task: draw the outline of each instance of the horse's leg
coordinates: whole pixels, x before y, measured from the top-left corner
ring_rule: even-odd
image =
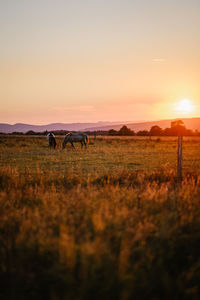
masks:
[[[83,144],[82,141],[80,141],[81,145],[81,150],[83,148]]]
[[[87,144],[84,139],[83,143],[84,141],[85,148],[87,148]]]
[[[64,141],[62,145],[62,149],[65,149],[66,147],[66,145],[68,141],[66,142]]]
[[[73,146],[73,142],[70,142],[73,149],[75,149],[74,144]]]

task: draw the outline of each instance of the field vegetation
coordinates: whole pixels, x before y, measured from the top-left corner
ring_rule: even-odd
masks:
[[[49,149],[47,140],[40,136],[7,136],[1,135],[0,141],[0,299],[7,299],[168,299],[199,299],[200,265],[200,154],[200,137],[183,138],[183,183],[178,183],[176,177],[176,163],[177,143],[176,138],[160,137],[149,138],[139,137],[114,137],[91,139],[87,149],[82,149],[78,143],[74,152],[69,144],[64,151],[60,148],[63,137],[57,137],[58,149]]]

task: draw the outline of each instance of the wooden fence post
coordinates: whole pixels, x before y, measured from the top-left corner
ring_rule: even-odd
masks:
[[[180,134],[178,137],[178,145],[177,160],[177,173],[178,181],[181,181],[182,179],[182,137]]]

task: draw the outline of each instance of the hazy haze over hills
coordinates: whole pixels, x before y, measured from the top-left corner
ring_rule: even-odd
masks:
[[[4,123],[0,123],[0,132],[7,133],[18,132],[22,132],[24,133],[30,130],[37,132],[50,131],[59,130],[78,131],[85,130],[85,128],[90,127],[94,127],[111,126],[111,127],[115,125],[115,124],[119,124],[119,122],[97,122],[95,123],[89,122],[87,123],[53,123],[45,125],[34,125],[21,123],[17,123],[13,125]],[[123,122],[126,123],[128,122]]]
[[[44,125],[34,125],[19,123],[13,125],[2,123],[0,125],[0,132],[4,133],[21,132],[25,133],[30,130],[37,132],[50,131],[58,130],[79,131],[99,131],[103,130],[106,131],[112,129],[118,130],[125,124],[131,129],[136,132],[142,130],[149,130],[152,126],[157,125],[161,127],[161,128],[165,128],[170,127],[172,119],[167,120],[152,121],[136,123],[130,122],[107,122],[85,123],[55,123]],[[183,121],[186,127],[186,128],[190,129],[195,130],[195,129],[200,130],[200,118],[182,118]]]
[[[146,122],[134,123],[129,123],[128,122],[127,127],[135,131],[136,132],[142,130],[149,130],[152,126],[157,125],[164,129],[171,126],[171,121],[176,120],[174,119],[167,119],[169,120],[150,121]],[[200,130],[200,118],[182,118],[181,120],[183,121],[187,129],[189,129],[196,130],[194,129]],[[120,123],[122,124],[111,125],[98,127],[88,128],[85,129],[89,131],[100,130],[108,130],[112,129],[119,130],[124,124]]]

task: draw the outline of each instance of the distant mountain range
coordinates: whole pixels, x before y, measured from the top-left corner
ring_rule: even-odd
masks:
[[[19,132],[23,132],[24,133],[28,131],[43,132],[47,130],[48,131],[60,130],[77,131],[84,131],[86,128],[91,127],[96,127],[111,126],[111,127],[117,124],[119,124],[119,122],[99,122],[91,123],[87,122],[89,123],[53,123],[45,125],[33,125],[21,123],[17,123],[13,125],[4,123],[0,123],[0,132],[5,133]],[[125,124],[128,122],[124,122]]]
[[[149,130],[152,126],[157,125],[161,127],[161,128],[165,128],[170,127],[172,121],[176,119],[172,119],[170,120],[163,120],[143,122],[138,123],[124,122],[107,122],[85,123],[55,123],[44,125],[34,125],[19,123],[13,125],[2,123],[0,125],[0,132],[5,133],[20,132],[24,133],[31,130],[36,132],[51,131],[57,130],[80,131],[106,131],[112,129],[119,130],[123,125],[127,125],[127,127],[137,132],[141,130]],[[200,130],[200,118],[184,118],[182,119],[187,129],[196,130],[194,129]]]

